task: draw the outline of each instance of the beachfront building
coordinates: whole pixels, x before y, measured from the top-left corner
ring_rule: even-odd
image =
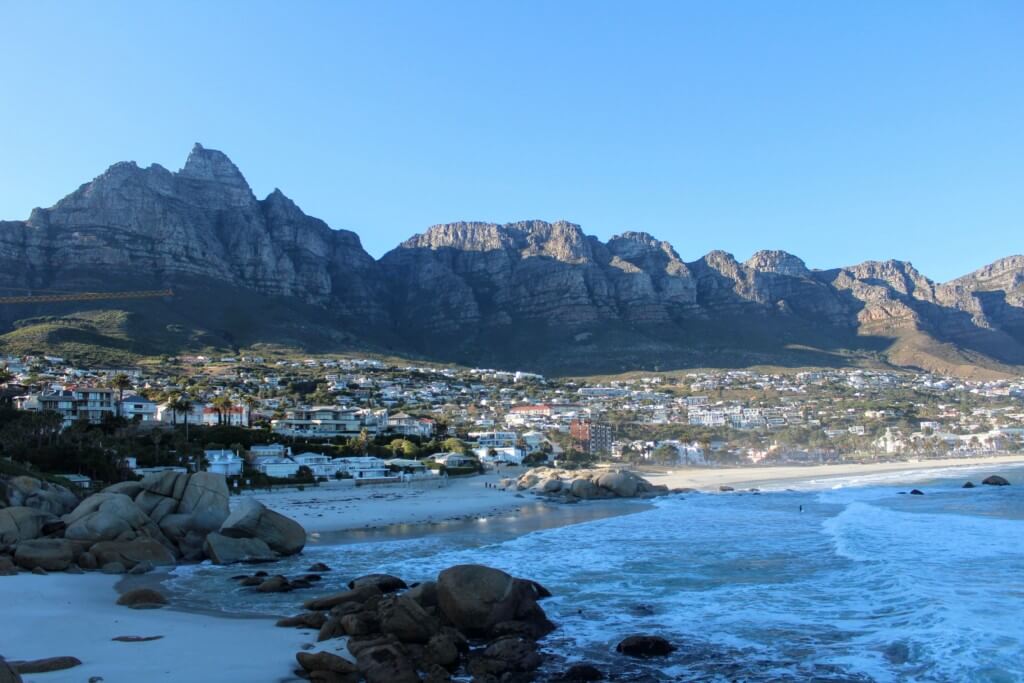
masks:
[[[374,456],[353,456],[355,457],[336,458],[331,461],[337,472],[342,472],[357,480],[377,480],[398,479],[397,475],[392,474],[387,463],[383,460]]]
[[[307,467],[315,477],[331,477],[335,475],[338,470],[330,457],[319,453],[306,452],[292,456],[292,460],[300,467]]]
[[[479,462],[476,458],[457,453],[443,453],[433,455],[426,459],[451,468],[457,468],[476,467]]]
[[[66,428],[76,421],[82,420],[94,424],[100,424],[106,416],[115,416],[115,406],[114,391],[110,389],[89,387],[66,387],[46,392],[15,397],[14,402],[18,410],[55,412],[61,416],[62,427]]]
[[[253,459],[253,467],[259,472],[264,474],[269,477],[280,478],[293,478],[298,474],[299,464],[290,458],[274,456],[258,456]]]
[[[335,406],[314,406],[312,407],[299,407],[286,411],[285,417],[271,421],[271,427],[275,433],[285,436],[312,438],[349,438],[358,436],[364,428],[372,436],[376,434],[389,423],[386,411],[367,411]]]
[[[486,464],[498,464],[521,465],[525,454],[522,449],[512,446],[510,447],[489,448],[483,447],[473,449],[472,451],[480,461]]]
[[[225,449],[219,450],[207,450],[203,453],[208,464],[207,470],[210,472],[223,475],[227,477],[242,475],[243,459],[231,450]]]
[[[428,438],[433,435],[435,424],[434,420],[427,418],[418,418],[402,412],[387,417],[387,427],[390,432],[406,436],[415,436],[423,438]]]
[[[120,412],[121,416],[128,420],[133,421],[146,422],[148,423],[157,421],[157,404],[153,401],[142,396],[126,396],[120,403]]]
[[[484,448],[501,448],[514,447],[518,440],[518,436],[516,432],[508,431],[487,431],[485,432],[470,432],[468,435],[471,440],[476,442],[477,446]]]

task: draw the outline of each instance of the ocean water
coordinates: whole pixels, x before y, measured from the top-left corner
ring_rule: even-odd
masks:
[[[335,568],[313,594],[328,592],[353,577],[378,570],[412,581],[430,579],[448,565],[471,562],[488,564],[543,583],[555,595],[542,604],[559,628],[542,643],[550,655],[544,676],[576,661],[590,661],[621,681],[1024,681],[1024,468],[1001,467],[1014,486],[960,489],[967,477],[978,483],[989,472],[944,470],[809,482],[792,490],[674,496],[646,505],[618,504],[615,516],[594,519],[584,505],[562,508],[564,526],[524,531],[514,516],[389,536],[364,535],[342,544],[308,548],[304,555],[265,568],[272,573],[299,574],[313,561],[323,561]],[[179,606],[240,614],[295,613],[304,593],[256,597],[228,579],[240,569],[202,565],[180,570],[170,584]],[[614,654],[615,643],[632,633],[657,633],[677,644],[677,652],[659,661],[629,662]],[[906,495],[912,486],[924,490],[925,496]]]

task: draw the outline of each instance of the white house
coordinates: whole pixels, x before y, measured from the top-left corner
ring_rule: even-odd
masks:
[[[355,457],[335,458],[332,462],[337,471],[346,473],[356,480],[385,479],[397,478],[397,475],[393,475],[385,461],[374,456],[353,456]]]
[[[300,467],[305,466],[310,470],[315,477],[331,477],[337,472],[337,468],[333,463],[330,457],[322,454],[307,452],[292,456],[292,460]]]
[[[457,453],[441,453],[430,456],[428,459],[432,460],[447,467],[469,467],[476,466],[478,462],[475,458]]]
[[[507,464],[520,465],[525,455],[523,451],[516,447],[512,446],[510,447],[490,448],[482,447],[473,449],[473,452],[481,462],[492,464]]]
[[[299,464],[290,458],[273,456],[259,456],[254,459],[253,464],[256,470],[270,477],[281,478],[293,478],[298,472]]]
[[[137,420],[143,422],[153,422],[157,420],[157,403],[142,396],[135,395],[124,398],[120,403],[121,416],[128,420]]]
[[[478,446],[484,448],[501,448],[512,447],[516,444],[518,437],[517,433],[512,431],[487,431],[485,432],[473,432],[469,434],[470,439],[476,441]]]
[[[226,476],[241,476],[243,464],[243,459],[231,450],[224,449],[222,450],[206,450],[204,454],[208,464],[208,471]]]
[[[419,418],[411,416],[403,412],[392,415],[388,417],[387,422],[388,429],[392,432],[406,436],[416,436],[424,438],[428,438],[433,434],[434,428],[434,420],[427,418]]]

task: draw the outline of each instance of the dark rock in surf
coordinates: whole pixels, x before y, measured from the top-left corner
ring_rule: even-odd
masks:
[[[616,651],[631,657],[642,658],[666,656],[676,650],[675,646],[660,636],[646,635],[634,635],[622,640],[616,647]]]
[[[992,475],[985,478],[982,482],[982,484],[992,486],[1007,486],[1011,483],[1006,479],[998,475]]]
[[[604,680],[604,676],[602,672],[595,667],[589,664],[581,663],[572,666],[555,679],[560,683],[584,683]]]

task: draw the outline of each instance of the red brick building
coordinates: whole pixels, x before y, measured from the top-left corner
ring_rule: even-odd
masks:
[[[609,454],[611,450],[612,438],[611,427],[606,424],[593,421],[589,419],[574,419],[570,424],[570,432],[575,448],[585,453],[596,456]]]

